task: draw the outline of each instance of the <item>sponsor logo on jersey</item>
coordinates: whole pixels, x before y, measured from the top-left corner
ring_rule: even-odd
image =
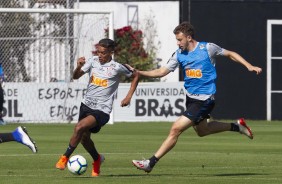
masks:
[[[113,68],[116,66],[113,64],[111,64],[110,67],[105,68],[107,69],[107,76],[111,77],[112,76],[114,75],[114,71],[117,69]],[[114,66],[113,67],[113,65],[114,65]]]
[[[108,80],[107,79],[103,79],[96,77],[93,75],[92,74],[91,80],[91,84],[92,84],[103,87],[108,87]]]
[[[204,44],[200,44],[199,48],[202,49],[206,48],[205,47],[205,45]]]
[[[199,69],[186,69],[185,72],[187,77],[194,78],[202,78],[202,71]]]

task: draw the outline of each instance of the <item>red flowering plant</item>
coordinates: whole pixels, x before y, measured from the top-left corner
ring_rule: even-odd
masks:
[[[139,70],[151,70],[157,67],[158,66],[158,62],[156,60],[156,55],[154,51],[152,49],[148,52],[144,49],[143,34],[141,30],[133,30],[131,26],[126,26],[124,27],[119,29],[115,29],[114,32],[114,39],[117,44],[116,48],[115,49],[114,59],[118,62],[124,64],[128,64],[135,68]],[[143,78],[139,80],[142,81],[159,81],[159,79],[149,78]],[[124,83],[125,82],[129,82],[130,80],[131,79],[123,78]],[[105,30],[106,37],[108,37],[108,29]],[[93,54],[95,54],[95,51],[93,51]],[[97,45],[96,43],[95,47],[95,49]]]

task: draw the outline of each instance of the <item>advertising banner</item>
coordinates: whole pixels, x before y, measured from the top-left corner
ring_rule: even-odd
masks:
[[[4,98],[5,100],[3,112],[4,120],[8,122],[41,122],[45,123],[58,122],[77,122],[81,100],[86,92],[87,84],[81,83],[67,83],[55,82],[53,83],[6,83],[4,89]],[[122,100],[126,95],[129,89],[130,85],[124,83],[120,84],[113,106],[113,111],[111,115],[111,122],[137,122],[160,121],[174,121],[185,109],[185,91],[183,87],[183,83],[172,83],[156,82],[154,83],[140,83],[132,98],[131,103],[128,107],[121,107],[120,104]]]
[[[173,121],[185,111],[185,91],[183,85],[183,83],[179,82],[172,83],[158,82],[152,83],[140,83],[137,88],[133,97],[132,98],[130,106],[126,107],[121,107],[120,104],[121,100],[126,96],[130,84],[124,84],[120,86],[117,96],[117,100],[114,104],[114,109],[113,116],[115,122],[128,121],[138,122],[157,121]]]

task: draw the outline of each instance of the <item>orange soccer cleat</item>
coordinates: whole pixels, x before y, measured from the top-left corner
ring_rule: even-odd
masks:
[[[69,159],[69,158],[63,155],[62,155],[59,160],[56,164],[56,168],[62,170],[64,170],[66,166]]]

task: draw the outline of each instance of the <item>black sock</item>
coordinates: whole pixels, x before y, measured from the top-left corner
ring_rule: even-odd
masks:
[[[150,160],[150,163],[149,164],[152,169],[159,160],[157,157],[156,158],[154,154],[149,160]]]
[[[82,144],[85,149],[91,156],[94,161],[97,161],[99,158],[99,154],[95,146],[93,141],[90,139],[86,140],[85,139],[83,143],[82,141]]]
[[[70,156],[76,148],[77,147],[74,147],[69,144],[69,145],[64,155],[69,158]]]
[[[1,133],[0,136],[0,143],[8,142],[11,141],[15,141],[14,137],[13,137],[12,133]]]
[[[235,123],[231,123],[231,127],[230,131],[240,132],[239,131],[239,126]]]
[[[97,161],[99,157],[99,154],[96,149],[94,150],[88,151],[91,156],[95,162],[96,161]]]

